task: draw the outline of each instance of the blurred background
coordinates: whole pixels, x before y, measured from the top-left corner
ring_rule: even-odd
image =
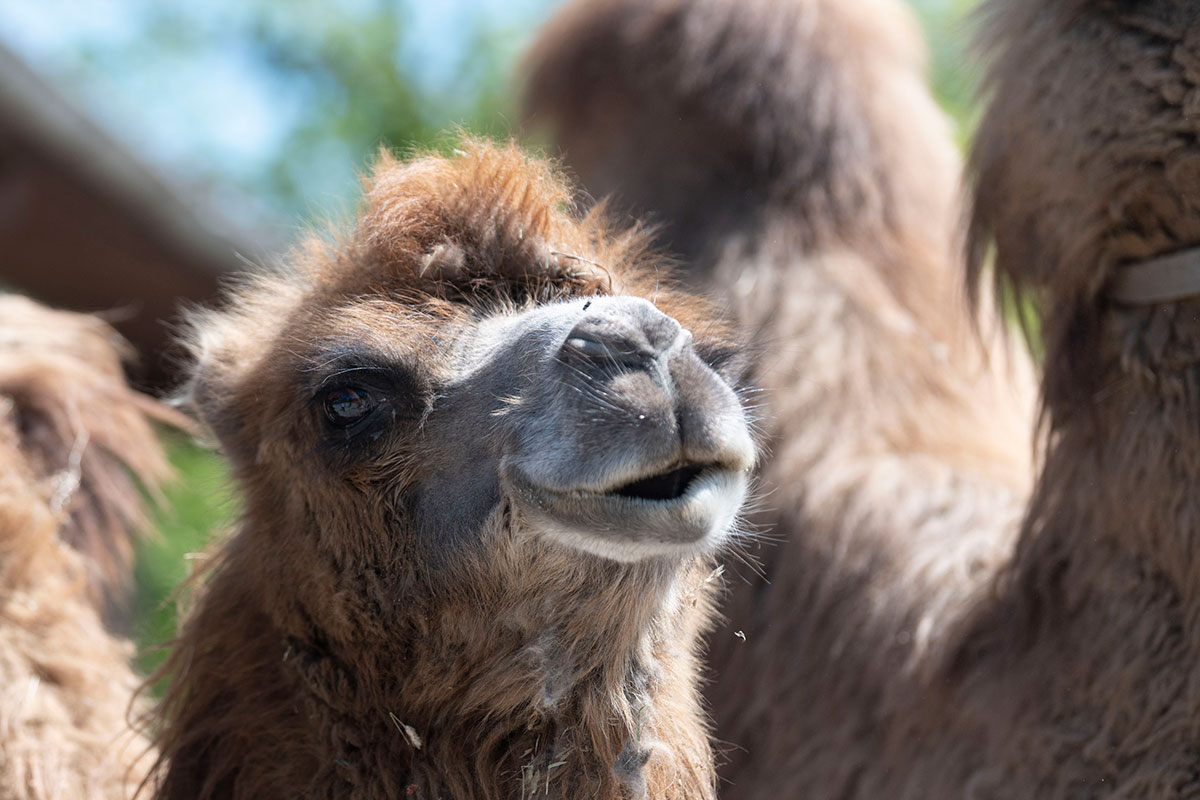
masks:
[[[159,0],[0,0],[0,253],[0,287],[26,292],[55,305],[105,313],[145,353],[135,378],[153,388],[169,383],[172,354],[163,350],[176,296],[212,297],[221,273],[271,259],[307,227],[344,218],[354,205],[359,170],[381,145],[404,150],[447,146],[455,128],[504,137],[517,127],[515,66],[520,53],[559,0],[441,0],[435,3],[376,0],[212,0],[189,4]],[[238,514],[220,458],[182,438],[169,443],[177,478],[139,555],[132,627],[143,652],[141,667],[152,670],[175,627],[171,591],[188,572],[188,557]],[[973,125],[974,80],[964,58],[975,0],[910,0],[928,35],[931,85],[965,143]]]

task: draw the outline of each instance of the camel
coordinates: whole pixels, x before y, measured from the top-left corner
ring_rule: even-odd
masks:
[[[954,649],[965,614],[987,598],[1012,553],[1033,474],[1035,388],[1028,356],[1003,336],[1004,321],[983,303],[977,325],[964,298],[961,165],[946,123],[924,85],[919,37],[905,6],[891,0],[577,0],[548,22],[526,59],[530,124],[549,127],[555,145],[589,191],[662,226],[666,247],[683,255],[691,280],[726,298],[739,325],[753,341],[768,455],[762,466],[763,511],[754,516],[763,575],[744,570],[730,584],[725,618],[711,639],[711,700],[718,738],[727,744],[722,798],[903,797],[904,765],[923,740],[904,741],[937,686],[929,677]]]
[[[127,349],[109,326],[94,317],[46,309],[20,296],[0,296],[0,797],[27,800],[95,800],[131,797],[153,761],[148,740],[132,732],[126,718],[139,681],[131,667],[132,644],[105,627],[104,612],[120,608],[129,589],[132,534],[145,523],[144,488],[153,492],[168,471],[152,422],[177,423],[176,415],[126,386],[120,362]]]
[[[993,599],[977,610],[956,651],[957,691],[972,701],[961,715],[983,732],[1008,734],[1008,741],[988,740],[985,755],[1010,796],[1189,797],[1200,792],[1195,754],[1200,746],[1200,706],[1194,673],[1200,650],[1193,539],[1197,518],[1197,349],[1200,345],[1195,280],[1180,281],[1180,262],[1193,273],[1200,236],[1200,185],[1191,177],[1200,161],[1195,86],[1200,79],[1200,9],[1185,0],[1156,0],[1148,3],[994,0],[985,6],[990,101],[971,155],[977,194],[972,226],[972,283],[981,284],[985,250],[994,242],[996,272],[1039,310],[1046,357],[1041,392],[1049,444],[1015,552]],[[983,716],[993,706],[1005,710],[998,720]]]
[[[403,164],[381,155],[353,231],[307,244],[281,270],[250,280],[223,309],[198,314],[189,340],[195,362],[185,400],[227,454],[244,497],[245,519],[215,554],[167,667],[172,680],[161,712],[158,798],[676,798],[715,798],[711,742],[698,697],[697,641],[710,619],[714,551],[734,539],[756,449],[738,391],[744,362],[738,340],[701,299],[676,289],[643,232],[611,228],[600,212],[578,216],[568,187],[549,166],[508,146],[468,140],[451,157],[422,156]]]
[[[764,466],[784,541],[767,559],[771,587],[735,588],[730,622],[744,629],[746,644],[715,639],[717,734],[742,746],[723,797],[970,798],[1191,797],[1199,793],[1200,712],[1195,667],[1200,658],[1193,537],[1198,505],[1196,250],[1200,237],[1196,98],[1200,59],[1200,9],[1185,0],[991,0],[984,8],[991,100],[971,157],[978,193],[973,211],[970,284],[985,289],[985,256],[994,242],[996,272],[1010,288],[993,294],[1037,305],[1045,350],[1039,471],[1014,531],[1008,529],[1022,485],[1004,494],[963,457],[973,453],[995,464],[1004,446],[976,448],[995,433],[989,414],[1027,417],[1020,393],[1007,409],[965,389],[926,394],[953,378],[952,350],[940,376],[894,344],[923,333],[924,314],[880,303],[888,284],[949,303],[950,291],[918,259],[896,260],[893,272],[863,273],[844,249],[892,247],[907,240],[869,223],[944,224],[923,202],[944,174],[910,150],[907,163],[873,159],[926,140],[912,70],[849,81],[890,51],[847,35],[895,36],[882,3],[799,3],[751,36],[751,14],[718,16],[718,3],[654,3],[662,14],[603,4],[619,43],[599,24],[554,28],[537,53],[534,85],[541,109],[570,110],[561,128],[569,159],[590,187],[593,167],[605,182],[651,188],[633,198],[644,208],[661,208],[652,191],[672,192],[664,171],[692,169],[694,182],[730,186],[711,219],[688,222],[702,264],[728,287],[741,318],[764,327],[765,381],[775,389],[774,458]],[[718,135],[682,145],[678,162],[651,137],[623,140],[622,122],[710,131],[691,117],[704,113]],[[689,149],[711,140],[754,156],[772,182],[738,181]],[[821,174],[880,175],[880,189],[924,193],[872,214],[870,184],[792,182]],[[966,421],[959,397],[983,411],[940,451],[911,449],[915,437]],[[788,229],[811,229],[815,221],[854,223],[821,252]],[[871,109],[902,109],[864,129],[831,124]],[[830,394],[823,411],[799,377],[790,385],[777,378],[790,368]],[[865,438],[893,449],[890,457],[848,459]],[[758,197],[786,204],[782,223],[749,203]],[[912,404],[908,426],[887,428],[896,401]],[[590,137],[586,109],[619,114]],[[849,410],[830,438],[825,431],[835,401]],[[622,54],[600,74],[586,72],[601,52]],[[708,214],[710,195],[691,189],[692,214]],[[992,325],[994,303],[976,294],[983,329]],[[784,155],[812,150],[808,169],[794,169]],[[806,44],[831,52],[827,60],[805,61]],[[862,351],[846,349],[855,335],[873,331]],[[832,368],[854,371],[828,389]],[[645,119],[635,100],[656,98]],[[787,88],[812,104],[787,104]]]

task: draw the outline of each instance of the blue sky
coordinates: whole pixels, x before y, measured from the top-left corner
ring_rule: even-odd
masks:
[[[213,46],[198,50],[182,48],[176,57],[169,44],[157,49],[142,39],[153,15],[165,8],[161,0],[0,0],[0,40],[61,90],[72,101],[141,156],[180,183],[205,184],[202,192],[233,204],[254,203],[233,187],[247,184],[295,124],[307,100],[292,87],[280,87],[251,53],[239,51],[236,42],[222,43],[218,27],[246,12],[240,0],[206,0],[170,9],[210,36]],[[505,32],[502,41],[506,56],[513,58],[558,0],[443,0],[401,3],[405,24],[401,50],[396,56],[428,91],[443,97],[470,96],[473,87],[455,85],[456,69],[470,44],[470,33],[483,28]],[[312,165],[314,194],[353,188],[353,167],[331,149],[330,158]],[[275,7],[281,25],[303,24],[304,16],[290,11],[312,5],[314,0],[282,0]],[[387,0],[338,0],[337,14],[352,18]]]

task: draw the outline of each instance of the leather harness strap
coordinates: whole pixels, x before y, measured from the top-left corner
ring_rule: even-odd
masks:
[[[1128,305],[1144,305],[1181,300],[1200,295],[1200,248],[1192,248],[1120,268],[1109,288],[1108,295],[1114,301]]]

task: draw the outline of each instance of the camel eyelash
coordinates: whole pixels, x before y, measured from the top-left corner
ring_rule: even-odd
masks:
[[[319,404],[325,393],[336,389],[359,386],[398,399],[414,397],[418,394],[419,382],[413,369],[403,364],[392,363],[354,352],[330,355],[321,360],[319,367],[314,367],[306,388],[311,404]]]

